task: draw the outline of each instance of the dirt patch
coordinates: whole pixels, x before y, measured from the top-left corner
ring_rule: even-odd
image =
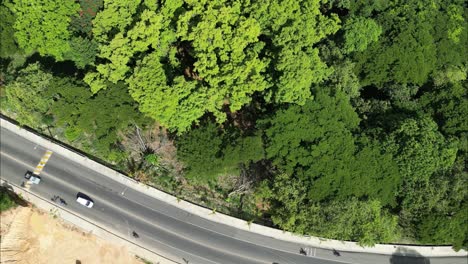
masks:
[[[104,264],[108,263],[123,264],[141,264],[125,247],[112,244],[94,236],[83,232],[72,226],[66,225],[51,215],[29,207],[20,207],[6,212],[0,215],[1,229],[0,254],[1,256],[0,263],[10,263],[25,264],[33,263],[64,264],[68,263],[73,264],[77,263],[88,264]]]
[[[19,210],[12,209],[10,210],[9,210],[0,214],[0,237],[2,237],[8,231],[11,224],[12,223],[15,216],[19,211]]]

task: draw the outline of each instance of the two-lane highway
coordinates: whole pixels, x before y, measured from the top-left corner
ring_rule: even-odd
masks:
[[[350,263],[405,263],[392,261],[392,256],[344,252],[340,256],[336,256],[329,250],[317,248],[313,250],[315,257],[300,255],[299,251],[304,245],[279,240],[210,221],[177,208],[154,198],[150,197],[68,159],[54,152],[41,172],[42,182],[37,185],[31,185],[30,191],[46,199],[58,195],[67,202],[67,209],[101,226],[114,230],[127,239],[180,263],[191,263],[254,264],[261,263],[274,264],[307,264],[319,263],[323,264]],[[33,170],[45,152],[45,148],[23,138],[2,127],[0,131],[1,141],[1,164],[0,177],[19,186],[24,180],[23,175],[28,170]],[[75,202],[78,191],[89,195],[95,203],[92,208],[87,208]],[[430,263],[466,263],[464,258],[433,258]],[[139,239],[132,236],[133,230],[139,234]],[[406,258],[408,260],[417,261],[425,259]],[[411,263],[427,263],[425,262],[407,262]]]
[[[54,152],[41,173],[42,180],[40,184],[31,186],[30,190],[44,198],[49,199],[56,195],[61,197],[68,203],[66,208],[101,225],[118,231],[130,240],[138,240],[142,245],[182,263],[182,258],[192,263],[231,263],[235,264],[244,263],[337,263],[328,260],[312,259],[299,254],[299,246],[291,244],[285,251],[256,244],[234,238],[240,234],[225,226],[215,224],[187,213],[155,199],[140,193],[96,172],[64,158]],[[1,134],[1,177],[18,185],[24,180],[23,176],[26,170],[33,170],[44,153],[46,149],[15,135],[2,127]],[[86,208],[75,201],[78,191],[87,194],[95,201],[93,208]],[[198,225],[191,224],[186,218],[197,218]],[[131,231],[136,231],[139,235],[138,239],[132,238]],[[210,226],[202,226],[203,221]],[[292,247],[295,252],[291,252]]]

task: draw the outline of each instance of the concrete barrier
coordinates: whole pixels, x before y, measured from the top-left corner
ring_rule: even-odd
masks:
[[[463,250],[455,251],[449,246],[419,246],[399,245],[377,244],[373,247],[363,247],[354,242],[350,242],[312,237],[302,236],[276,229],[248,222],[220,213],[213,214],[213,211],[177,198],[173,196],[136,181],[122,174],[84,156],[54,143],[38,135],[20,127],[2,118],[0,120],[0,126],[7,129],[20,136],[26,139],[42,146],[58,154],[74,161],[99,173],[147,195],[163,201],[171,205],[214,222],[232,226],[236,228],[274,238],[281,240],[297,243],[313,247],[328,249],[335,249],[340,251],[372,253],[390,255],[394,254],[398,255],[401,250],[405,251],[409,250],[420,256],[431,257],[468,256],[467,251]]]

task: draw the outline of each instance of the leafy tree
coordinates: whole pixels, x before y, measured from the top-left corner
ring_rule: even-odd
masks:
[[[330,75],[328,80],[333,88],[343,92],[351,98],[355,98],[361,95],[359,91],[361,87],[360,86],[359,79],[354,72],[354,68],[355,66],[353,62],[347,61],[341,62],[336,65],[333,65],[334,70],[333,74]]]
[[[2,18],[0,21],[0,37],[1,41],[0,50],[0,58],[4,58],[12,56],[17,53],[21,53],[21,49],[18,46],[15,40],[14,35],[14,24],[16,19],[14,13],[6,6],[11,5],[11,1],[3,1],[0,4],[0,17]]]
[[[303,105],[311,96],[311,85],[322,81],[332,72],[321,60],[317,49],[313,45],[328,35],[336,32],[339,28],[339,19],[334,13],[327,17],[320,12],[321,1],[302,1],[290,0],[286,1],[268,0],[268,1],[255,1],[250,8],[253,17],[259,22],[262,29],[262,36],[268,44],[266,53],[271,59],[271,75],[274,86],[267,98],[278,103],[285,102]]]
[[[80,9],[78,13],[74,16],[72,18],[70,25],[70,27],[75,34],[84,37],[91,38],[93,34],[92,32],[93,26],[93,20],[98,12],[103,6],[104,2],[103,0],[79,0]]]
[[[378,242],[391,242],[398,238],[399,234],[397,224],[397,217],[391,215],[381,207],[380,202],[375,200],[365,201],[359,201],[356,199],[351,199],[345,202],[339,201],[335,201],[321,208],[321,217],[320,222],[316,223],[317,233],[327,237],[343,240],[353,240],[358,241],[360,245],[372,246]]]
[[[164,47],[175,40],[175,35],[171,35],[169,31],[161,32],[162,28],[169,25],[171,17],[164,17],[148,10],[144,10],[138,23],[124,35],[119,33],[108,45],[103,47],[99,56],[110,60],[112,64],[98,65],[97,69],[99,73],[89,73],[86,79],[94,91],[104,88],[103,76],[112,82],[123,80],[129,69],[128,64],[135,53],[145,51],[152,45],[158,52],[151,53],[141,61],[140,66],[142,70],[137,72],[129,82],[133,96],[142,104],[142,110],[162,123],[172,128],[177,128],[182,132],[196,120],[206,111],[219,112],[227,100],[238,110],[250,98],[246,95],[254,92],[246,89],[263,90],[265,85],[260,75],[261,69],[261,62],[257,59],[255,49],[258,53],[258,48],[253,48],[251,52],[243,49],[256,40],[260,30],[253,20],[247,20],[239,14],[235,14],[240,12],[240,5],[236,5],[229,10],[220,10],[209,8],[206,11],[200,2],[192,2],[191,11],[187,11],[178,21],[184,21],[198,12],[204,12],[204,17],[209,18],[206,22],[202,20],[189,31],[185,23],[179,23],[180,28],[178,33],[183,41],[191,41],[194,49],[194,55],[199,57],[200,63],[195,63],[195,69],[197,73],[208,85],[193,94],[178,90],[177,84],[182,83],[191,87],[197,87],[197,81],[185,82],[181,76],[173,79],[168,76],[158,80],[141,80],[141,73],[146,72],[145,65],[150,64],[158,64],[158,57],[166,55]],[[189,102],[181,104],[189,106],[192,113],[186,113],[190,118],[190,124],[178,119],[174,126],[166,118],[179,119],[181,116],[172,116],[167,113],[152,110],[160,107],[151,100],[141,90],[150,88],[143,85],[153,81],[164,82],[167,89],[160,89],[161,92],[174,90],[175,93],[179,93]],[[231,22],[218,32],[204,28],[216,25],[217,21],[210,20],[219,16],[208,12],[228,12],[225,14],[232,14],[233,21],[239,20],[238,24]],[[214,43],[207,45],[206,40],[215,36],[195,37],[196,32],[204,32],[211,35],[214,31],[218,36],[218,41],[224,41],[217,47]],[[204,70],[209,64],[207,55],[215,57],[226,63],[208,67],[217,67],[221,66],[220,70]],[[161,14],[170,15],[177,6],[161,6]],[[243,39],[240,34],[244,34],[250,30],[252,28],[253,35],[247,39]],[[223,53],[215,54],[220,48],[224,48]],[[217,114],[221,121],[225,119],[224,115]],[[238,86],[239,91],[228,91]],[[132,82],[135,78],[144,82]],[[232,41],[237,45],[226,45]],[[201,103],[190,103],[202,99]],[[240,103],[236,103],[235,100],[244,100]],[[230,51],[228,47],[237,47]],[[209,49],[215,53],[209,55]],[[202,106],[199,110],[193,106]],[[227,59],[232,56],[232,63]],[[170,108],[177,107],[177,102]],[[164,114],[167,118],[159,117]],[[220,23],[228,20],[222,19]],[[242,65],[248,66],[242,69]],[[165,93],[163,97],[169,97]],[[239,76],[235,77],[237,71]],[[172,88],[170,84],[175,84]],[[246,53],[248,57],[244,58]]]
[[[98,153],[101,153],[106,156],[111,154],[112,148],[117,140],[117,132],[120,130],[124,130],[134,123],[141,124],[143,118],[137,110],[137,106],[134,101],[129,95],[127,91],[127,87],[123,84],[119,83],[107,91],[103,91],[95,96],[84,104],[80,113],[80,117],[76,122],[77,126],[95,137],[98,144],[94,147]],[[100,111],[96,112],[96,109],[108,109],[113,111]]]
[[[352,17],[346,21],[343,27],[345,41],[344,44],[344,50],[346,53],[350,53],[354,51],[364,51],[370,43],[378,41],[379,36],[381,35],[382,31],[381,27],[373,20],[369,18],[359,17]]]
[[[363,138],[358,146],[352,134],[357,127],[359,120],[349,102],[349,98],[340,92],[330,96],[325,90],[317,92],[316,100],[308,103],[304,106],[291,106],[285,110],[278,111],[275,116],[267,120],[265,133],[267,139],[266,156],[281,170],[302,182],[301,188],[305,188],[307,197],[311,201],[321,201],[335,197],[343,199],[351,196],[379,198],[384,205],[390,204],[394,205],[394,194],[400,182],[400,178],[396,166],[392,161],[390,155],[382,154],[382,150],[377,147],[372,147],[372,143]],[[355,182],[361,182],[357,186]],[[383,182],[387,184],[379,184]]]
[[[393,5],[379,14],[376,18],[377,23],[382,26],[382,37],[378,42],[371,44],[365,52],[357,55],[358,62],[357,66],[359,71],[364,77],[362,83],[364,85],[372,84],[377,86],[381,86],[385,83],[390,82],[405,84],[409,83],[420,85],[426,82],[429,76],[436,69],[436,55],[437,51],[434,39],[434,20],[437,10],[436,6],[432,5],[424,5],[420,10],[418,0],[413,0],[404,5]],[[407,19],[399,19],[404,16]]]
[[[72,15],[69,29],[73,32],[73,35],[69,41],[70,49],[69,51],[65,53],[65,59],[72,60],[78,68],[82,69],[89,65],[93,65],[98,49],[98,43],[93,38],[93,33],[92,31],[93,25],[92,21],[95,17],[97,13],[103,6],[103,0],[79,0],[79,10],[73,17]]]
[[[321,157],[320,152],[327,153],[335,153],[338,157],[338,153],[353,153],[354,147],[351,131],[357,127],[359,120],[352,107],[349,103],[349,99],[342,93],[338,93],[334,96],[330,96],[326,90],[319,90],[314,101],[309,101],[306,105],[302,106],[293,105],[286,109],[278,111],[274,117],[270,120],[265,120],[270,124],[265,132],[268,139],[268,144],[266,149],[267,157],[272,159],[275,165],[278,165],[288,173],[292,173],[297,167],[307,167],[312,163],[311,159]],[[315,147],[316,151],[312,148]]]
[[[276,178],[272,186],[264,183],[258,193],[261,198],[269,200],[271,204],[270,211],[274,223],[286,230],[302,234],[310,234],[328,238],[358,241],[360,244],[370,246],[378,242],[391,242],[398,238],[397,218],[389,215],[386,211],[382,209],[379,201],[360,201],[354,198],[343,201],[333,201],[330,203],[309,203],[307,196],[307,189],[302,180],[292,178],[286,174],[280,174]]]
[[[88,72],[84,79],[90,86],[92,91],[96,92],[107,87],[107,81],[114,83],[125,79],[130,70],[129,64],[134,62],[134,56],[153,48],[156,52],[149,52],[148,54],[153,60],[157,54],[159,58],[166,53],[169,45],[175,39],[175,33],[171,34],[170,24],[171,20],[168,13],[168,9],[175,8],[170,5],[161,7],[157,15],[156,11],[145,9],[141,14],[135,25],[127,31],[123,31],[131,21],[129,16],[127,20],[114,20],[107,17],[114,13],[116,8],[129,14],[135,12],[136,6],[131,5],[127,6],[123,3],[117,1],[105,6],[104,10],[98,14],[95,21],[98,25],[95,29],[95,39],[101,44],[98,56],[105,59],[110,62],[97,65],[97,72]],[[143,65],[145,65],[146,57],[143,57]],[[135,96],[137,101],[141,99],[137,96]],[[151,78],[145,82],[152,82]],[[125,6],[119,7],[120,3]],[[164,14],[169,17],[163,17]],[[132,85],[130,81],[128,85]]]
[[[42,116],[48,112],[52,99],[49,97],[45,96],[45,92],[48,87],[50,82],[52,79],[52,75],[43,71],[38,63],[28,65],[26,68],[19,71],[15,80],[5,86],[5,90],[7,101],[5,107],[7,111],[11,111],[16,120],[21,124],[33,127],[40,127]]]
[[[391,155],[383,153],[379,143],[363,137],[356,141],[351,132],[357,129],[359,120],[343,92],[330,93],[327,89],[318,90],[314,102],[308,102],[303,107],[295,105],[279,111],[273,117],[262,123],[266,127],[265,132],[267,140],[266,154],[283,173],[278,174],[271,180],[263,183],[259,195],[270,203],[270,213],[274,222],[286,230],[341,239],[356,239],[363,244],[370,245],[380,241],[391,241],[397,238],[396,228],[397,219],[381,211],[382,205],[396,206],[395,194],[401,182],[398,169]],[[361,202],[352,197],[370,198],[369,202]],[[352,209],[355,205],[363,210]]]
[[[451,171],[436,175],[438,177],[433,177],[431,193],[439,194],[439,200],[433,208],[423,216],[421,220],[417,225],[417,236],[421,242],[433,244],[452,244],[455,249],[468,248],[468,232],[467,228],[468,216],[468,207],[467,203],[468,191],[466,188],[468,181],[468,174],[465,168],[466,156],[460,156]]]
[[[223,105],[228,105],[231,111],[236,111],[250,101],[250,97],[254,92],[265,90],[269,85],[265,78],[264,73],[268,64],[258,56],[264,45],[258,39],[261,33],[261,28],[259,22],[242,12],[245,8],[240,2],[233,2],[222,0],[216,1],[188,1],[188,10],[178,20],[178,27],[177,34],[183,41],[190,41],[193,50],[191,54],[196,60],[193,71],[209,85],[207,92],[209,111],[214,113],[220,123],[226,119],[225,115],[216,113],[222,109]],[[192,19],[198,17],[197,21]]]
[[[196,182],[201,183],[215,180],[219,173],[221,173],[223,168],[221,166],[222,161],[221,158],[222,137],[218,128],[214,123],[209,123],[204,126],[193,130],[183,136],[176,142],[178,151],[177,154],[180,160],[185,163],[186,169],[186,177]]]
[[[264,157],[263,148],[263,143],[261,137],[257,135],[251,136],[245,136],[223,133],[217,125],[211,122],[196,129],[194,129],[179,137],[177,141],[178,157],[186,164],[186,176],[197,183],[207,183],[214,182],[218,176],[226,174],[238,174],[240,166],[243,164],[247,165],[251,162],[255,162],[260,160]]]
[[[358,72],[364,77],[362,83],[366,85],[375,85],[380,87],[387,83],[412,84],[421,85],[427,81],[429,76],[434,75],[440,80],[440,75],[452,75],[452,78],[460,78],[467,64],[466,56],[461,56],[468,42],[467,29],[463,12],[463,2],[458,0],[448,1],[438,1],[431,4],[423,4],[418,0],[411,0],[403,4],[398,1],[393,1],[377,6],[365,6],[364,2],[360,1],[351,7],[351,14],[355,16],[359,14],[373,18],[382,28],[382,36],[377,43],[371,44],[367,50],[356,55]]]
[[[424,108],[426,112],[432,115],[439,125],[441,131],[448,137],[454,136],[460,139],[460,148],[468,152],[468,148],[466,144],[466,140],[468,131],[468,102],[466,93],[468,86],[468,82],[450,84],[443,86],[438,86],[434,87],[429,91],[423,94],[420,99],[420,103]]]
[[[449,65],[451,66],[448,66],[444,69],[438,71],[433,74],[433,80],[435,85],[437,86],[441,86],[445,84],[458,83],[456,82],[462,81],[467,79],[467,68],[462,66],[455,66]]]
[[[350,167],[355,149],[354,141],[351,130],[356,128],[359,120],[349,103],[348,98],[341,93],[336,94],[336,97],[329,96],[326,91],[319,91],[314,102],[309,102],[302,107],[294,105],[285,110],[278,111],[274,117],[268,121],[271,125],[265,130],[268,141],[266,149],[267,158],[271,159],[273,163],[288,174],[294,174],[304,182],[304,186],[308,187],[308,198],[314,201],[319,201],[332,194],[339,189],[340,180],[349,172],[345,169]]]
[[[67,78],[55,78],[48,91],[48,96],[55,98],[55,102],[51,107],[51,112],[56,119],[57,125],[65,127],[65,135],[69,141],[75,141],[78,139],[86,143],[86,139],[91,139],[90,144],[84,146],[90,151],[107,158],[113,155],[113,146],[117,141],[117,131],[124,130],[130,125],[134,123],[140,124],[143,121],[137,110],[133,100],[128,94],[124,85],[120,84],[116,85],[113,89],[107,90],[94,95],[87,88],[84,83]]]
[[[20,47],[24,49],[26,53],[30,53],[37,51],[44,56],[50,55],[59,61],[64,60],[64,54],[70,50],[70,46],[68,42],[70,38],[70,32],[68,29],[72,16],[78,11],[79,6],[72,0],[57,1],[51,0],[13,0],[14,4],[11,7],[16,17],[14,26],[15,30],[15,36]]]
[[[320,52],[321,56],[325,62],[333,68],[333,72],[327,79],[325,85],[332,88],[343,92],[349,96],[354,102],[359,96],[361,87],[360,80],[355,71],[355,63],[347,57],[346,59],[346,55],[336,42],[328,39],[318,45]]]
[[[97,14],[93,21],[93,35],[97,42],[106,43],[114,36],[116,32],[123,32],[126,27],[133,21],[133,17],[137,11],[137,9],[141,2],[141,0],[130,1],[122,0],[104,0],[104,9]]]
[[[226,120],[226,109],[232,112],[240,110],[242,106],[250,102],[254,93],[264,93],[268,100],[272,100],[273,93],[277,102],[290,102],[303,104],[306,98],[311,98],[310,89],[311,84],[322,81],[331,71],[319,58],[317,49],[311,46],[338,29],[338,21],[336,16],[326,17],[319,12],[319,2],[304,1],[298,5],[291,2],[281,4],[273,0],[274,12],[268,12],[254,4],[236,1],[218,0],[214,1],[183,1],[166,2],[158,6],[152,2],[146,2],[141,5],[141,12],[132,20],[130,14],[137,13],[135,5],[126,5],[117,1],[105,2],[104,9],[96,16],[94,34],[101,46],[99,57],[105,59],[104,63],[97,65],[96,72],[89,72],[84,79],[94,92],[105,89],[108,81],[114,83],[126,79],[132,95],[141,107],[141,111],[174,131],[184,132],[206,112],[212,113],[220,124]],[[275,92],[266,92],[272,85],[273,76],[282,83]],[[117,21],[109,17],[110,13],[122,12],[123,19]],[[155,98],[175,98],[169,102],[156,103]],[[271,28],[267,22],[279,20],[281,16],[281,23]],[[152,76],[146,68],[157,69],[158,73]],[[294,8],[288,14],[282,14],[286,7]],[[150,87],[150,83],[158,83],[162,87]],[[171,110],[181,108],[183,115],[175,114],[180,112]],[[148,90],[156,90],[157,97],[152,95]],[[295,20],[294,24],[288,25],[287,19]],[[267,21],[264,16],[267,12],[270,17]],[[139,66],[134,70],[130,66],[134,64]],[[273,73],[266,70],[277,67]],[[169,109],[167,113],[159,109]],[[307,31],[302,31],[306,25]]]
[[[338,197],[345,199],[352,196],[361,197],[366,197],[380,202],[381,206],[386,206],[397,207],[396,194],[402,182],[401,176],[399,172],[398,167],[392,155],[384,152],[382,144],[376,140],[371,140],[363,136],[356,142],[360,148],[354,156],[354,162],[350,167],[347,177],[344,177],[341,184],[341,187],[337,193]]]
[[[351,13],[359,15],[366,17],[370,17],[381,12],[385,11],[388,7],[393,5],[395,6],[399,6],[398,2],[394,1],[394,2],[383,0],[379,0],[370,2],[365,0],[348,1],[336,0],[332,0],[331,3],[338,2],[334,4],[341,8],[349,9]]]
[[[410,119],[406,120],[394,131],[389,135],[388,142],[388,146],[387,150],[394,154],[403,174],[409,178],[425,181],[435,172],[439,169],[450,169],[455,160],[456,148],[454,148],[453,142],[446,140],[438,130],[436,123],[429,118],[425,117],[420,119]]]
[[[403,223],[407,225],[408,221],[414,221],[437,204],[438,200],[437,195],[432,195],[428,190],[430,187],[430,178],[434,173],[450,169],[454,163],[457,151],[456,143],[445,139],[442,134],[438,132],[436,123],[428,117],[417,119],[408,119],[402,122],[397,129],[392,132],[387,140],[387,151],[393,154],[400,169],[403,181],[403,185],[399,193],[402,200],[401,205],[401,215]]]
[[[248,164],[251,162],[256,162],[262,160],[264,157],[264,151],[262,138],[258,135],[240,137],[235,140],[230,144],[223,149],[224,155],[223,160],[224,166],[229,167],[231,166],[238,170],[240,164]],[[229,135],[225,135],[225,139],[226,137]],[[226,139],[223,141],[227,141]]]
[[[439,86],[445,84],[452,83],[466,79],[466,75],[468,64],[468,58],[462,54],[466,53],[466,48],[468,45],[468,28],[466,25],[466,8],[464,5],[463,1],[455,0],[451,0],[449,1],[444,1],[440,4],[440,8],[435,19],[436,19],[434,36],[437,44],[437,71],[435,71],[433,75],[434,83]]]
[[[451,244],[456,250],[468,248],[468,235],[467,237],[468,229],[468,207],[466,204],[460,210],[453,215],[448,217],[438,216],[429,216],[425,219],[423,221],[418,230],[422,235],[420,239],[422,243],[433,244]]]
[[[87,65],[93,64],[96,56],[97,50],[97,43],[87,38],[79,37],[72,37],[69,43],[71,49],[64,55],[66,59],[69,59],[75,62],[76,66],[79,68],[83,68]]]
[[[56,126],[65,128],[65,136],[67,140],[74,141],[78,138],[83,135],[83,130],[78,128],[75,124],[80,117],[82,112],[81,106],[85,104],[90,99],[92,95],[86,87],[73,79],[69,78],[59,78],[55,77],[52,81],[47,90],[46,97],[55,99],[53,104],[51,106],[51,112],[55,119]]]
[[[126,74],[130,69],[128,64],[135,53],[147,51],[152,44],[155,49],[159,41],[159,31],[163,25],[161,16],[152,11],[145,10],[141,15],[141,20],[132,29],[128,31],[126,35],[119,33],[110,41],[109,45],[103,46],[100,49],[99,57],[109,60],[111,63],[97,65],[97,71],[113,83],[116,83],[124,79]],[[97,89],[93,89],[93,91],[97,91]]]
[[[159,57],[157,53],[152,53],[137,64],[133,76],[128,79],[130,93],[135,100],[140,103],[139,110],[158,121],[163,125],[173,130],[177,128],[179,133],[186,131],[191,127],[192,123],[204,114],[207,102],[206,93],[206,88],[196,82],[190,81],[186,81],[183,76],[178,76],[171,81],[166,78],[163,64],[159,61]]]

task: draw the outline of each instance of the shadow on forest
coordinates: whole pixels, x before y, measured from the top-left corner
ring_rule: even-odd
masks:
[[[74,62],[68,60],[64,61],[57,61],[52,57],[45,56],[41,56],[37,53],[34,53],[26,59],[26,61],[24,65],[28,65],[32,63],[39,62],[42,66],[44,68],[52,72],[54,75],[63,77],[67,76],[71,76],[84,77],[81,74],[82,70],[80,70],[75,66]]]
[[[424,257],[417,252],[417,251],[407,248],[403,247],[399,247],[392,255],[390,259],[390,264],[430,264],[430,260],[428,258]]]

